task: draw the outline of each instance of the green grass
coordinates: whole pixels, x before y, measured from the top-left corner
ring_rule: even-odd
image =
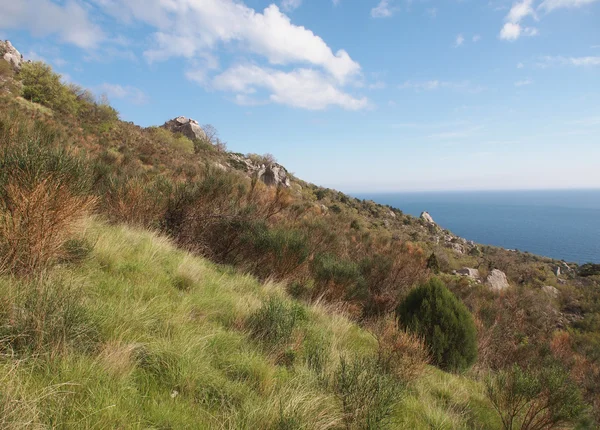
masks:
[[[332,383],[342,357],[367,357],[376,354],[374,338],[330,305],[303,305],[293,301],[285,294],[283,285],[268,282],[263,285],[251,277],[178,250],[168,240],[153,233],[91,221],[86,224],[84,239],[94,246],[85,260],[53,269],[44,281],[65,290],[65,300],[83,310],[85,337],[80,328],[82,320],[64,322],[63,332],[68,341],[58,348],[46,343],[32,353],[9,349],[12,339],[0,339],[0,403],[0,429],[32,428],[223,429],[310,429],[365,428],[355,424],[347,428],[340,397]],[[389,428],[497,428],[490,407],[484,400],[480,383],[432,370],[395,401]],[[280,312],[302,315],[287,324],[276,342],[260,330],[261,324],[272,327]],[[0,298],[10,299],[27,285],[7,278],[0,279]],[[0,311],[0,324],[5,328],[12,323],[3,319]]]

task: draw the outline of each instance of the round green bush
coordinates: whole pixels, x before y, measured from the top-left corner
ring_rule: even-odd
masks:
[[[473,318],[466,306],[451,293],[439,279],[433,278],[428,282],[414,289],[398,307],[396,311],[400,324],[424,339],[430,351],[433,363],[442,369],[452,371],[459,371],[467,369],[475,362],[477,355],[477,334]]]

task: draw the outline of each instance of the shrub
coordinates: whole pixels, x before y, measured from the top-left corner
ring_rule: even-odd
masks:
[[[378,320],[371,329],[378,343],[378,359],[380,367],[400,380],[406,383],[412,382],[420,377],[424,372],[429,361],[429,353],[424,342],[415,335],[399,329],[397,321],[389,317]]]
[[[0,284],[0,291],[7,301],[4,305],[4,312],[0,312],[0,351],[20,354],[27,353],[59,352],[68,347],[76,347],[84,351],[90,351],[97,339],[97,333],[96,326],[90,321],[86,309],[81,305],[80,293],[74,286],[60,281],[42,278],[30,281],[18,281],[17,288],[4,292]]]
[[[19,77],[23,84],[23,97],[28,100],[44,105],[54,110],[64,113],[72,114],[76,113],[77,105],[75,94],[65,85],[61,84],[61,76],[53,72],[51,67],[41,62],[32,62],[23,64],[19,73]]]
[[[440,264],[437,257],[435,253],[432,253],[428,259],[427,262],[427,268],[431,270],[433,273],[438,274],[440,271]]]
[[[445,370],[461,371],[468,368],[475,362],[477,354],[477,338],[475,325],[472,316],[465,306],[449,291],[439,279],[433,278],[428,282],[414,289],[397,308],[397,315],[402,325],[412,332],[423,338],[429,348],[433,363]]]
[[[253,262],[253,272],[263,278],[274,276],[281,279],[291,274],[306,261],[309,255],[308,239],[304,233],[295,229],[291,229],[284,227],[274,227],[270,228],[262,221],[251,225],[241,238],[241,245],[245,248],[244,259],[248,262]]]
[[[395,404],[399,401],[403,388],[394,378],[382,371],[375,357],[357,357],[350,360],[342,356],[338,370],[334,373],[334,390],[342,405],[346,429],[383,429],[389,423]]]
[[[290,342],[293,332],[300,322],[304,321],[307,317],[305,309],[298,304],[286,302],[277,297],[273,297],[268,300],[256,311],[248,318],[248,325],[251,334],[255,339],[259,340],[268,348],[272,349],[286,345]]]
[[[65,244],[71,239],[79,223],[94,207],[95,199],[85,194],[89,187],[85,170],[79,160],[75,159],[62,150],[55,150],[43,147],[34,141],[24,145],[5,148],[0,159],[0,271],[22,275],[31,274],[44,268],[68,254]]]
[[[515,364],[512,368],[500,372],[486,380],[486,393],[494,408],[500,416],[504,429],[509,430],[518,428],[524,430],[536,430],[556,428],[563,428],[576,422],[585,410],[579,390],[569,379],[565,371],[556,365],[541,366],[535,371],[525,370]]]
[[[364,290],[366,282],[361,272],[359,265],[351,261],[338,258],[336,255],[327,253],[328,254],[320,254],[316,256],[313,262],[313,270],[317,281],[330,286],[330,289],[341,288],[343,293],[360,291]]]

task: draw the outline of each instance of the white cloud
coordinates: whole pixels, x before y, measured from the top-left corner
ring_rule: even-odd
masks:
[[[499,37],[501,40],[513,41],[517,40],[521,35],[530,36],[534,36],[538,34],[538,29],[531,27],[527,27],[523,28],[520,23],[525,17],[532,16],[537,19],[533,5],[533,0],[522,0],[514,4],[505,18],[505,23],[500,32]]]
[[[472,37],[472,41],[475,43],[479,42],[481,39],[482,38],[481,35],[477,34]]]
[[[540,61],[537,66],[544,67],[548,67],[554,65],[572,66],[581,67],[585,67],[600,66],[600,56],[573,57],[553,56],[543,56],[545,57],[540,57]]]
[[[391,0],[380,0],[379,4],[371,10],[371,16],[375,18],[380,18],[391,17],[393,14],[393,8],[391,8],[390,3]]]
[[[236,93],[236,97],[245,101],[254,100],[250,97],[262,90],[266,90],[269,94],[269,101],[274,103],[312,110],[321,110],[333,105],[349,110],[359,110],[368,107],[368,102],[366,98],[357,99],[337,88],[334,82],[323,73],[309,69],[297,69],[290,72],[285,72],[255,65],[238,65],[227,70],[213,79],[213,86],[217,89]]]
[[[519,2],[514,4],[510,10],[505,20],[512,23],[517,23],[521,22],[521,20],[530,15],[535,16],[535,12],[532,6],[533,4],[533,0],[523,0]]]
[[[500,39],[511,41],[517,40],[521,34],[521,26],[518,24],[507,22],[503,27],[499,35]]]
[[[457,35],[456,37],[454,46],[457,47],[459,47],[463,45],[465,40],[464,36],[461,34]]]
[[[521,62],[519,62],[516,67],[519,69],[521,69],[525,67],[523,63]]]
[[[282,0],[281,4],[281,8],[285,11],[289,12],[294,10],[300,7],[302,3],[302,0]]]
[[[146,94],[141,90],[135,87],[131,86],[124,86],[116,84],[103,83],[99,88],[100,92],[105,93],[109,98],[118,99],[122,99],[134,104],[139,105],[145,104],[148,102],[148,98]]]
[[[533,84],[534,81],[532,79],[528,78],[526,79],[515,82],[514,86],[515,85],[517,87],[527,86]]]
[[[535,36],[539,34],[537,28],[531,27],[527,27],[523,28],[520,24],[518,24],[507,22],[503,27],[500,33],[499,38],[505,40],[510,41],[514,41],[518,39],[521,35],[528,36]]]
[[[366,101],[349,95],[341,88],[361,80],[361,67],[343,48],[334,52],[323,39],[307,28],[292,23],[290,18],[275,4],[271,4],[261,12],[256,11],[239,0],[92,0],[124,22],[137,20],[154,28],[152,47],[143,52],[148,62],[163,61],[173,57],[181,57],[187,60],[185,75],[189,80],[207,86],[212,83],[216,89],[238,92],[235,101],[241,104],[255,104],[256,100],[226,84],[226,78],[231,79],[242,70],[238,67],[230,68],[215,78],[219,65],[219,52],[241,53],[246,60],[261,65],[244,68],[253,74],[254,79],[246,84],[250,88],[261,89],[270,92],[270,101],[310,109],[321,109],[329,105],[336,105],[351,109],[364,107]],[[289,11],[301,5],[302,0],[280,0],[282,9]],[[301,90],[301,84],[309,85],[305,95]],[[323,91],[322,98],[310,91]]]
[[[73,0],[68,0],[60,5],[48,0],[9,1],[5,0],[0,2],[2,11],[0,15],[0,29],[13,29],[26,30],[37,36],[57,35],[60,40],[84,48],[96,47],[105,37],[101,29],[89,19],[87,11],[77,2]]]
[[[297,63],[304,63],[322,67],[342,83],[360,72],[360,65],[351,59],[346,51],[338,50],[335,54],[321,38],[305,27],[292,24],[289,17],[282,13],[277,6],[273,4],[267,7],[263,13],[259,13],[241,3],[230,0],[182,0],[176,3],[159,0],[150,0],[159,3],[162,8],[162,22],[154,36],[156,46],[144,53],[150,61],[157,61],[176,56],[192,58],[216,48],[219,43],[231,44],[237,42],[240,48],[266,58],[273,65],[287,65]],[[138,8],[146,8],[146,1],[142,4],[128,2],[122,6],[134,8],[132,13],[138,12]],[[155,16],[146,17],[146,22],[153,22]]]
[[[562,8],[572,8],[581,7],[595,2],[599,0],[544,0],[538,8],[543,9],[549,12],[555,9]]]

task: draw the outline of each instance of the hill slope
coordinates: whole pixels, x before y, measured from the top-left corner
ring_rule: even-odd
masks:
[[[467,242],[429,221],[404,215],[401,210],[364,201],[296,179],[269,156],[231,154],[213,132],[193,138],[158,127],[144,128],[119,120],[117,111],[80,87],[66,84],[44,63],[23,63],[19,71],[0,59],[0,363],[5,390],[0,393],[2,427],[61,427],[248,428],[381,428],[386,423],[399,428],[500,428],[484,388],[486,381],[525,381],[527,405],[545,405],[550,415],[544,428],[589,423],[579,407],[580,392],[597,420],[600,416],[600,269],[593,265],[580,266]],[[435,276],[466,306],[476,325],[478,358],[473,368],[461,377],[426,368],[427,348],[394,321],[395,311],[412,290]],[[88,226],[82,238],[78,233],[81,221]],[[524,385],[499,384],[518,391]],[[557,390],[543,390],[550,383]]]
[[[87,220],[83,240],[95,244],[83,262],[55,268],[42,286],[36,281],[21,282],[5,278],[0,279],[0,295],[16,304],[31,290],[61,295],[60,302],[53,298],[24,311],[37,313],[19,316],[11,324],[29,322],[40,330],[49,329],[49,319],[60,326],[60,333],[42,333],[19,344],[6,331],[2,338],[9,346],[20,345],[13,353],[22,354],[24,348],[34,348],[37,357],[2,361],[0,373],[3,389],[0,398],[0,428],[211,428],[250,429],[343,428],[346,422],[363,429],[364,421],[343,410],[343,389],[335,385],[341,357],[354,360],[376,356],[377,343],[374,337],[326,305],[305,306],[289,300],[281,285],[269,282],[265,284],[176,249],[168,239],[154,234]],[[402,388],[391,401],[354,400],[353,407],[390,408],[386,422],[407,428],[491,428],[497,425],[479,386],[469,380],[428,368],[416,386]],[[290,339],[267,340],[257,335],[251,319],[273,302],[282,306],[259,322],[267,328],[284,321],[289,309],[302,315],[289,333]],[[364,367],[363,382],[374,377],[380,389],[390,389],[383,378]],[[69,319],[58,320],[68,306],[72,309]]]

